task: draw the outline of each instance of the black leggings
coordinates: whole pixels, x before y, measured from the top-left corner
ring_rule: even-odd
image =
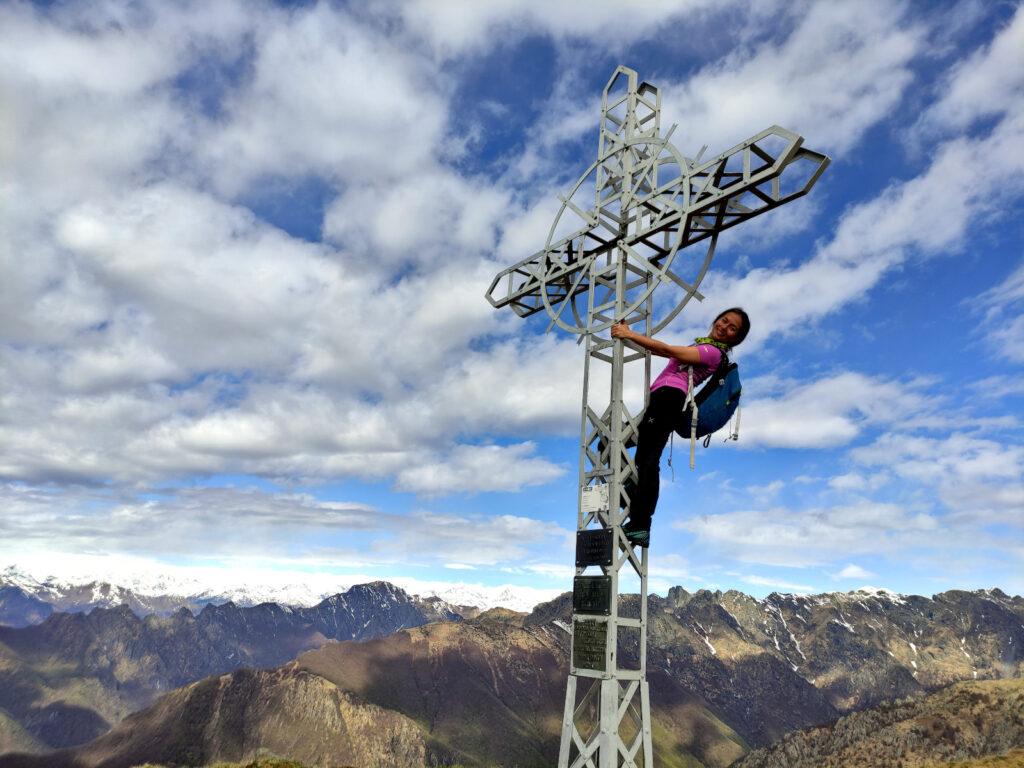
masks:
[[[634,457],[637,469],[637,483],[631,494],[630,519],[632,528],[649,529],[659,494],[660,466],[661,456],[672,432],[676,431],[682,436],[689,437],[690,415],[682,410],[687,394],[676,387],[661,387],[650,394],[649,403],[638,428],[636,453]]]

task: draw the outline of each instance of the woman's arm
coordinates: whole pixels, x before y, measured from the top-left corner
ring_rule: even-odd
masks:
[[[699,364],[701,362],[699,352],[696,346],[674,346],[631,330],[625,323],[617,323],[611,327],[611,336],[632,342],[658,356],[676,359],[687,365]]]

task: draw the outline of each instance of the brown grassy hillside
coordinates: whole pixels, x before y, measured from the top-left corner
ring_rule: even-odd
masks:
[[[1013,765],[1021,756],[1007,753],[1024,745],[1024,679],[960,683],[918,700],[905,699],[844,717],[832,724],[791,734],[774,747],[754,751],[736,763],[735,768],[932,768],[953,765]]]

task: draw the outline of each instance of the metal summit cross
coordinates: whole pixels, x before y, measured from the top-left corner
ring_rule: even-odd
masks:
[[[562,201],[543,250],[498,273],[486,295],[494,307],[510,306],[522,318],[545,309],[552,322],[586,340],[582,414],[571,659],[560,744],[558,768],[653,767],[650,697],[646,678],[648,549],[631,546],[620,527],[631,511],[627,481],[636,479],[636,466],[627,448],[637,433],[639,416],[630,413],[622,400],[628,363],[639,393],[649,391],[650,357],[644,350],[602,334],[619,320],[641,325],[650,336],[665,328],[692,297],[703,298],[697,289],[710,264],[719,232],[806,194],[830,163],[826,156],[802,147],[802,137],[774,125],[711,160],[685,157],[669,142],[675,127],[660,135],[660,94],[653,85],[637,82],[637,73],[620,65],[603,92],[598,157]],[[620,594],[620,571],[627,565],[639,580],[639,601]],[[663,282],[676,290],[653,294]]]

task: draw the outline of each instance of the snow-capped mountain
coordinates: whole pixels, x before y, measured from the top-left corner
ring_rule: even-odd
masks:
[[[357,584],[379,581],[380,577],[244,568],[159,566],[149,561],[130,558],[93,558],[84,556],[60,562],[23,561],[10,564],[0,570],[0,587],[16,587],[26,596],[46,603],[61,611],[86,611],[96,607],[128,606],[141,615],[152,613],[167,615],[182,607],[195,611],[208,604],[231,602],[242,607],[270,602],[293,607],[310,607]],[[450,606],[458,606],[465,615],[469,609],[486,610],[497,606],[528,613],[536,604],[554,597],[559,591],[507,585],[495,586],[445,582],[428,582],[398,577],[388,580],[418,598],[439,600]]]

